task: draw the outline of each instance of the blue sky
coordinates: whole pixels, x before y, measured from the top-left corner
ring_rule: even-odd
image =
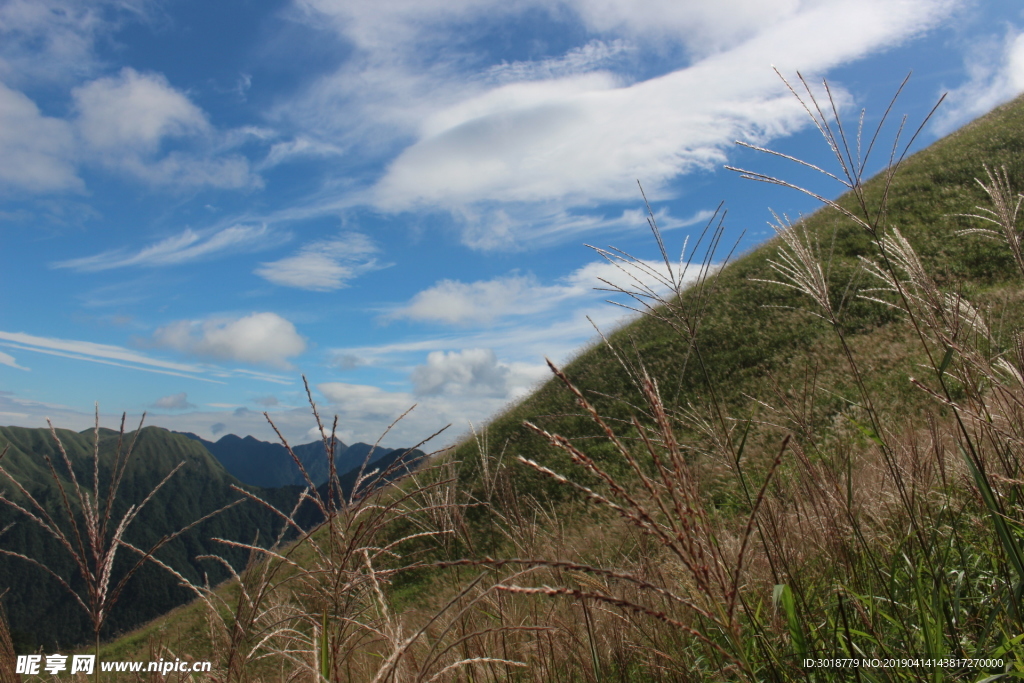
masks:
[[[905,74],[914,73],[896,112],[918,122],[945,91],[949,98],[918,141],[921,147],[1024,90],[1024,12],[1018,3],[959,0],[545,0],[217,0],[148,1],[0,0],[0,424],[86,428],[98,400],[105,425],[149,411],[148,423],[213,437],[232,432],[273,439],[261,413],[267,409],[291,440],[312,440],[300,375],[306,375],[324,414],[338,414],[342,439],[372,441],[406,408],[418,406],[384,441],[393,445],[414,442],[450,422],[453,439],[546,379],[545,356],[562,363],[595,337],[588,316],[605,330],[622,323],[624,310],[605,303],[597,277],[623,278],[584,243],[618,247],[642,259],[656,258],[636,181],[641,181],[673,252],[699,230],[721,200],[727,205],[726,241],[746,250],[769,237],[769,208],[795,216],[816,207],[799,194],[742,180],[722,167],[728,163],[808,181],[830,196],[840,191],[766,156],[735,147],[737,138],[827,164],[827,150],[772,67],[793,80],[798,69],[815,83],[827,77],[848,121],[875,122]]]

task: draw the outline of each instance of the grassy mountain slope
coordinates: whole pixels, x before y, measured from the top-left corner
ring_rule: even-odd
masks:
[[[988,202],[975,178],[986,178],[985,167],[1006,167],[1010,179],[1024,179],[1024,99],[1017,99],[907,159],[894,179],[877,235],[897,227],[913,245],[931,279],[907,274],[908,310],[863,269],[858,257],[879,261],[879,241],[832,208],[801,221],[809,250],[825,276],[835,324],[822,319],[807,295],[777,284],[780,242],[776,239],[733,261],[712,281],[610,335],[611,346],[586,349],[563,370],[623,444],[619,449],[561,380],[552,380],[492,421],[484,438],[467,440],[434,464],[440,473],[415,511],[394,516],[365,547],[362,564],[330,564],[326,576],[346,577],[347,592],[319,593],[320,577],[309,571],[310,598],[292,595],[300,649],[287,666],[305,664],[335,680],[372,680],[379,670],[416,681],[469,667],[475,680],[516,680],[518,661],[528,664],[521,680],[794,680],[808,675],[798,664],[804,656],[999,656],[1021,673],[1019,587],[1024,585],[1020,453],[1022,414],[1014,372],[1024,378],[1024,346],[1013,337],[1024,322],[1021,276],[1005,243],[955,232],[979,223],[958,216]],[[883,680],[967,680],[995,669],[893,670]],[[394,573],[378,548],[401,548],[402,561],[468,558],[469,563]],[[513,459],[519,455],[592,487],[587,494]],[[876,177],[862,188],[870,214],[881,204],[885,181]],[[640,392],[641,365],[657,383],[661,399]],[[411,484],[383,499],[389,508],[421,491]],[[543,557],[547,562],[501,564],[486,557]],[[436,517],[439,531],[396,542]],[[704,311],[692,334],[679,326],[697,307]],[[562,445],[523,426],[526,421],[566,438]],[[165,637],[180,628],[173,615],[158,624]],[[979,325],[959,296],[984,313],[988,328]],[[402,639],[421,626],[428,635],[418,644]],[[653,479],[641,487],[629,461]],[[843,672],[821,672],[821,680],[841,680]],[[839,202],[859,214],[854,195]],[[928,286],[940,295],[928,308]]]
[[[818,397],[812,409],[819,424],[827,423],[855,399],[829,326],[809,313],[806,298],[793,290],[757,281],[779,279],[767,262],[775,257],[778,241],[774,239],[738,259],[722,271],[698,336],[704,364],[695,359],[686,340],[669,326],[648,316],[612,334],[609,341],[628,357],[640,361],[659,384],[668,407],[699,405],[713,390],[736,420],[761,415],[762,406],[752,399],[770,400],[772,380],[785,392],[799,394],[812,368],[820,385],[829,387],[834,395]],[[979,223],[956,217],[986,203],[987,197],[975,179],[985,179],[985,167],[1007,167],[1011,178],[1024,178],[1024,99],[1017,98],[905,160],[891,188],[886,226],[897,227],[917,249],[927,268],[945,282],[962,282],[971,294],[996,307],[995,315],[1008,317],[1001,330],[1008,334],[1021,311],[1018,280],[1008,248],[990,239],[955,237],[954,232]],[[822,209],[802,221],[824,252],[832,251],[830,276],[833,292],[849,291],[844,323],[857,347],[880,350],[866,359],[878,370],[873,376],[893,406],[905,411],[927,400],[907,382],[919,359],[905,352],[914,339],[905,329],[892,324],[896,316],[887,308],[852,298],[857,292],[877,286],[860,272],[857,256],[875,257],[867,235],[831,209]],[[546,440],[522,426],[526,420],[583,444],[600,435],[599,429],[581,411],[561,382],[552,378],[539,390],[492,421],[488,428],[490,448],[548,462],[553,452]],[[628,420],[642,400],[625,370],[607,348],[598,345],[581,353],[563,370],[605,416]],[[462,482],[475,482],[476,443],[471,440],[461,444],[456,456],[468,464]],[[867,182],[867,196],[876,206],[883,189],[881,178]],[[595,458],[612,451],[606,443],[587,447]],[[840,203],[854,209],[853,197],[843,196]],[[550,495],[560,495],[564,487],[549,487]]]

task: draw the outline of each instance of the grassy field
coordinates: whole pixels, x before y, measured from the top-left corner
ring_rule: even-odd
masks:
[[[215,660],[216,680],[446,681],[995,681],[1024,677],[1024,526],[1022,452],[1024,445],[1024,291],[1016,187],[1024,186],[1024,99],[1001,107],[870,181],[860,182],[857,149],[847,156],[834,119],[819,120],[839,156],[830,168],[851,187],[842,198],[721,269],[701,267],[724,259],[713,223],[690,260],[700,278],[661,301],[648,298],[649,314],[580,354],[546,384],[458,447],[435,456],[419,474],[338,507],[321,500],[328,522],[300,543],[256,552],[241,580],[216,590],[195,587],[204,599],[106,647],[104,658],[189,657]],[[839,658],[856,669],[805,665]],[[625,269],[641,266],[623,256]]]

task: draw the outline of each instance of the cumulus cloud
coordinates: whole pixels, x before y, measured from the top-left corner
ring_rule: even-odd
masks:
[[[162,74],[138,72],[126,66],[115,76],[97,78],[72,89],[73,116],[67,120],[44,116],[35,103],[24,94],[0,82],[0,154],[6,163],[0,165],[0,186],[35,192],[81,190],[85,187],[77,172],[78,165],[97,165],[116,170],[151,184],[197,187],[239,188],[259,186],[262,182],[245,157],[227,151],[236,141],[226,146],[216,132],[201,109],[183,93],[173,88]],[[0,46],[14,5],[25,7],[21,2],[0,4]],[[187,142],[195,149],[169,148],[170,142],[178,147]],[[0,75],[5,69],[0,47]],[[55,8],[62,3],[50,2]]]
[[[64,121],[42,115],[35,103],[23,94],[11,89],[0,83],[0,158],[4,159],[0,166],[0,187],[39,192],[82,189],[83,184],[77,175],[72,161],[75,151],[73,134],[70,126]]]
[[[194,404],[188,402],[186,391],[161,397],[152,404],[153,408],[168,410],[182,410],[190,408],[195,408]]]
[[[1006,34],[1001,45],[996,41],[988,40],[974,47],[966,63],[969,80],[964,84],[950,91],[947,97],[946,106],[938,112],[935,123],[936,132],[940,134],[948,133],[964,123],[1015,97],[1024,91],[1024,32],[1013,31]]]
[[[509,367],[499,363],[494,351],[490,349],[466,349],[461,351],[435,351],[428,354],[426,364],[416,367],[411,374],[410,378],[418,395],[465,394],[505,397],[508,392]]]
[[[306,343],[290,321],[274,313],[262,312],[238,318],[219,317],[200,321],[178,321],[159,328],[153,335],[152,342],[156,345],[187,353],[219,359],[264,365],[285,369],[291,369],[289,359],[305,351]]]
[[[367,271],[377,267],[377,261],[370,256],[379,250],[367,236],[357,233],[350,233],[334,239],[316,241],[303,246],[296,254],[277,261],[264,263],[253,272],[274,284],[313,291],[332,291],[347,286],[348,281]]]
[[[468,431],[468,422],[481,423],[509,401],[505,396],[493,396],[480,393],[470,394],[455,394],[445,393],[429,396],[420,396],[404,391],[390,391],[372,386],[334,382],[318,384],[317,389],[326,400],[326,405],[321,405],[321,414],[336,414],[339,418],[339,433],[344,441],[351,442],[356,440],[373,443],[387,430],[394,420],[411,408],[416,407],[390,429],[382,445],[393,447],[413,445],[447,425],[452,424],[454,428],[427,446],[436,448],[453,442],[463,432]],[[310,438],[319,438],[319,431],[311,431],[306,435]]]
[[[227,427],[223,422],[217,422],[209,426],[210,430],[213,435],[217,435],[225,431]]]
[[[120,170],[149,183],[194,186],[208,185],[225,189],[257,185],[261,182],[251,171],[248,161],[239,155],[203,155],[163,149],[169,141],[210,139],[214,131],[205,113],[183,93],[173,88],[163,75],[155,73],[140,73],[126,66],[117,75],[93,80],[71,91],[77,115],[74,122],[89,159]]]
[[[166,78],[159,74],[142,74],[126,66],[117,76],[97,79],[75,89],[72,93],[78,113],[77,125],[85,142],[96,149],[120,154],[127,150],[145,153],[155,152],[165,138],[208,133],[211,127],[204,113],[183,94],[171,87]]]
[[[227,252],[248,251],[267,247],[280,242],[282,236],[275,235],[264,225],[237,225],[204,234],[189,229],[134,252],[122,249],[109,251],[94,255],[52,263],[53,268],[66,268],[84,272],[95,272],[131,266],[161,266],[176,265]]]

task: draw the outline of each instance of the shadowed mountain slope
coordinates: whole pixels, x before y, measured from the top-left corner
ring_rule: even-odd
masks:
[[[172,533],[241,496],[231,486],[243,486],[198,443],[154,426],[142,429],[113,507],[115,521],[132,505],[137,505],[180,461],[185,464],[150,501],[129,528],[125,540],[145,550],[162,537]],[[56,581],[23,559],[0,555],[0,592],[8,590],[4,599],[12,629],[22,645],[65,646],[84,642],[92,632],[86,614]],[[211,553],[222,555],[239,568],[245,564],[245,554],[209,540],[216,537],[244,542],[276,535],[281,523],[262,506],[246,501],[206,521],[159,550],[156,556],[194,583],[223,581],[228,575],[224,567],[195,557]],[[60,522],[67,522],[59,494],[43,456],[50,457],[76,513],[79,509],[70,478],[48,429],[1,427],[0,448],[9,447],[1,465]],[[148,562],[127,584],[124,595],[112,609],[107,635],[127,630],[195,597],[164,570]],[[4,504],[0,508],[0,529],[11,526],[0,538],[0,548],[29,555],[64,577],[73,575],[73,563],[67,552],[33,522]],[[91,490],[93,441],[92,431],[57,430],[80,483]],[[106,493],[119,434],[102,428],[99,435],[100,491]],[[268,490],[244,487],[281,507],[295,504],[299,488]],[[1,478],[0,493],[17,503],[36,512],[6,478]],[[124,548],[117,554],[114,584],[137,558]],[[72,582],[73,587],[82,590],[81,582]],[[126,434],[126,444],[135,433]],[[70,534],[70,526],[60,525]]]
[[[183,433],[186,437],[200,442],[234,477],[247,484],[268,488],[292,485],[305,487],[307,482],[296,464],[282,444],[260,441],[251,436],[239,437],[233,434],[226,435],[214,443],[190,433]],[[335,466],[338,473],[343,474],[362,466],[369,455],[369,464],[395,450],[362,443],[347,445],[337,440],[335,448]],[[318,488],[329,479],[329,469],[322,440],[294,446],[292,450],[301,462],[312,481]]]

